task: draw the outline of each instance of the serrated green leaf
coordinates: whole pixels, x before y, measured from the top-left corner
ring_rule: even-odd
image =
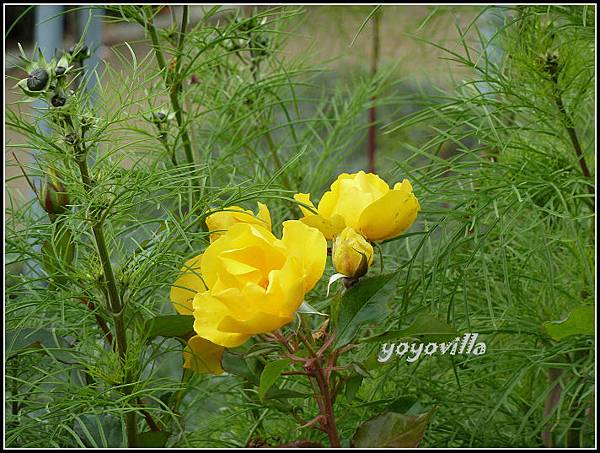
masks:
[[[594,323],[595,319],[595,307],[590,305],[574,308],[565,320],[559,321],[548,321],[543,324],[546,331],[554,340],[558,341],[569,336],[576,335],[595,335],[595,329]]]
[[[345,292],[342,297],[339,308],[338,318],[335,326],[336,336],[335,346],[340,347],[350,343],[354,338],[360,327],[369,322],[380,321],[384,318],[387,312],[386,304],[393,296],[393,292],[396,287],[396,281],[397,273],[391,273],[377,276],[362,280]]]
[[[258,384],[258,378],[256,374],[252,372],[244,358],[239,355],[228,350],[225,350],[221,360],[221,365],[224,371],[230,374],[241,377],[250,382],[256,385]]]
[[[288,367],[292,360],[286,358],[273,361],[266,364],[261,374],[258,392],[260,400],[264,400],[267,392],[272,386],[276,381],[284,370]]]
[[[423,436],[434,410],[415,416],[396,413],[394,412],[385,412],[363,423],[357,430],[351,442],[352,447],[363,448],[417,448]]]
[[[194,321],[194,317],[189,315],[163,315],[147,320],[145,326],[145,331],[148,332],[148,339],[151,339],[157,336],[169,337],[170,338],[174,337],[187,338],[195,334],[193,327]]]

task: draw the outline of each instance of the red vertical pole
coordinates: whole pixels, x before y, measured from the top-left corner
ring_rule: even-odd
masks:
[[[368,116],[369,125],[368,134],[368,164],[369,172],[375,173],[376,149],[377,149],[376,138],[376,134],[377,130],[375,122],[376,122],[376,108],[375,106],[376,96],[371,97],[372,105],[369,109]],[[372,44],[371,67],[371,74],[373,78],[376,75],[378,66],[380,41],[379,43],[380,13],[378,10],[373,17],[373,33]]]

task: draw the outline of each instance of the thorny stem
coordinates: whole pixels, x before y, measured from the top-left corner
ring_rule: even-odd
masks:
[[[305,369],[308,374],[320,412],[322,418],[321,425],[324,431],[327,433],[331,447],[338,449],[341,445],[333,411],[333,406],[332,393],[329,387],[329,381],[330,374],[324,372],[322,364],[322,354],[325,348],[322,348],[316,352],[310,343],[309,339],[299,333],[298,335],[301,341],[306,347],[311,357],[305,364]],[[303,328],[307,326],[302,322]]]

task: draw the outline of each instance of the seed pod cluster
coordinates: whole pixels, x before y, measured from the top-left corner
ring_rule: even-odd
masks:
[[[42,68],[35,68],[29,75],[27,79],[27,88],[31,91],[40,91],[44,90],[47,86],[49,81],[49,76],[48,71]]]

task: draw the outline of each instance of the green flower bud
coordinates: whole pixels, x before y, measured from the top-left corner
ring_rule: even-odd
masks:
[[[66,212],[68,208],[69,200],[68,194],[64,185],[59,179],[55,169],[50,169],[49,173],[44,177],[44,181],[42,185],[40,197],[40,202],[44,210],[49,214],[57,215]]]

